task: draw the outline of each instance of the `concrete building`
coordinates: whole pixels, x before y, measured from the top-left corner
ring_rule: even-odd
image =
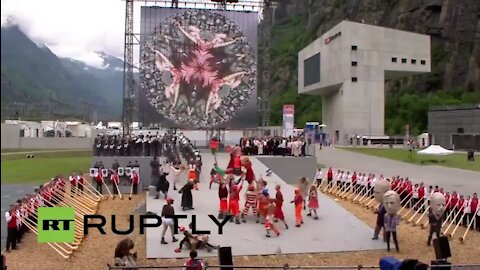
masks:
[[[431,68],[430,45],[430,36],[370,25],[347,21],[344,20],[298,53],[298,92],[302,94],[319,95],[323,96],[322,121],[328,128],[330,137],[336,143],[345,144],[350,143],[350,138],[358,136],[384,136],[384,113],[385,99],[384,90],[385,80],[429,72]]]
[[[5,120],[5,124],[8,125],[18,125],[18,129],[19,131],[18,136],[21,137],[30,138],[43,137],[44,133],[44,130],[41,124],[37,122],[28,121],[14,120]]]
[[[432,107],[428,113],[428,131],[432,136],[432,144],[438,144],[445,148],[461,150],[464,150],[472,148],[480,152],[480,104],[474,105],[442,106],[436,107]]]

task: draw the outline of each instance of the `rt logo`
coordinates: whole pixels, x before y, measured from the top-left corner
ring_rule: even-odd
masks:
[[[75,228],[74,223],[75,213],[74,208],[66,207],[39,207],[38,212],[38,242],[42,243],[55,242],[65,242],[70,243],[74,242],[75,238]]]

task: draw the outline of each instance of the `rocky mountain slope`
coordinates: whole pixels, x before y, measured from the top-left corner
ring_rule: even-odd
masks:
[[[411,124],[413,133],[426,131],[428,107],[432,105],[480,102],[480,1],[475,0],[327,0],[280,0],[275,12],[275,20],[273,28],[272,57],[272,97],[271,102],[272,124],[282,124],[282,104],[291,102],[296,105],[296,125],[301,126],[307,121],[321,121],[321,97],[300,96],[296,94],[297,76],[297,52],[337,24],[343,20],[348,20],[426,34],[432,36],[432,73],[387,82],[386,107],[386,133],[391,134],[402,134],[406,124]]]
[[[100,69],[90,67],[81,62],[70,59],[60,59],[46,47],[39,47],[31,40],[16,26],[1,28],[1,94],[2,118],[11,118],[18,115],[24,118],[49,117],[92,120],[94,110],[97,117],[105,119],[119,119],[121,115],[123,64],[122,60],[104,54],[100,54],[105,59],[106,68]]]

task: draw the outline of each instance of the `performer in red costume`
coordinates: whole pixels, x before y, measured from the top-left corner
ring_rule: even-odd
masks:
[[[223,219],[228,213],[228,190],[227,186],[224,181],[221,181],[219,184],[218,196],[219,198],[219,213],[218,217],[219,219]]]
[[[74,173],[69,177],[70,185],[70,193],[73,198],[74,193],[75,194],[76,194],[77,188],[77,177],[75,173]]]
[[[233,167],[231,168],[227,168],[226,173],[229,174],[233,174],[237,176],[241,175],[242,173],[242,163],[241,156],[239,155],[235,155],[233,158]],[[229,165],[230,167],[230,164]]]
[[[240,220],[239,216],[240,212],[239,204],[240,196],[240,192],[243,186],[243,178],[242,180],[239,184],[235,184],[233,180],[230,180],[230,185],[231,187],[229,197],[229,211],[232,216],[232,217],[229,222],[233,222],[234,218],[236,224],[240,224]]]
[[[243,166],[245,169],[245,180],[249,183],[247,184],[252,185],[255,181],[256,183],[256,178],[254,172],[252,168],[252,164],[248,157],[243,160]]]
[[[118,194],[117,189],[117,187],[119,183],[119,179],[118,172],[114,171],[113,172],[110,178],[111,182],[112,182],[112,186],[113,192],[112,194]]]
[[[286,229],[288,229],[289,228],[285,220],[285,217],[282,209],[283,203],[284,202],[283,195],[281,191],[281,186],[276,184],[275,208],[274,218],[274,222],[278,222],[276,221],[281,220],[284,224]]]
[[[80,171],[79,173],[78,171],[77,176],[77,183],[79,183],[78,188],[80,191],[80,193],[83,193],[84,178],[83,177]]]
[[[334,175],[332,167],[329,167],[327,174],[328,188],[332,187],[331,186],[331,185],[333,178],[333,173]]]
[[[102,194],[103,193],[102,190],[102,184],[104,175],[103,177],[102,172],[102,170],[100,169],[98,169],[98,172],[97,170],[95,178],[96,182],[96,188],[98,192]]]
[[[290,202],[295,204],[295,211],[296,227],[300,227],[303,222],[302,210],[303,208],[304,198],[300,189],[296,187],[295,192],[295,196],[293,200]]]
[[[133,194],[137,194],[138,192],[138,186],[140,181],[138,172],[136,171],[138,170],[133,170],[131,175],[132,187],[132,192]]]
[[[231,147],[230,154],[230,158],[229,163],[227,167],[227,170],[235,168],[234,167],[234,159],[237,154],[237,151],[238,145],[236,146],[232,148]],[[228,149],[227,150],[228,152]]]
[[[273,199],[269,199],[268,203],[266,206],[265,228],[266,230],[266,237],[270,237],[270,230],[272,230],[273,229],[277,236],[280,236],[280,232],[276,226],[272,222],[276,206],[275,205],[275,200]]]
[[[248,187],[248,191],[246,193],[246,200],[244,208],[242,212],[241,218],[243,223],[247,223],[246,222],[245,216],[247,216],[250,210],[251,209],[252,209],[253,215],[257,217],[257,224],[259,219],[257,209],[257,195],[255,191],[255,187],[254,186],[250,184]]]

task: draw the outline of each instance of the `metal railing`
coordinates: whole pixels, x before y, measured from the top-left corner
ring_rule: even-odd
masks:
[[[361,265],[353,266],[297,266],[286,264],[282,266],[245,266],[223,265],[209,265],[205,263],[204,268],[205,270],[210,269],[276,269],[282,269],[286,270],[293,269],[307,269],[330,270],[336,270],[345,269],[343,270],[355,269],[359,270],[366,269],[380,269],[380,266],[365,266]],[[428,265],[428,269],[447,269],[470,270],[480,270],[480,263],[478,264],[462,264],[440,265]],[[161,269],[186,269],[186,266],[140,266],[130,267],[111,266],[109,264],[107,270],[120,270]]]
[[[223,265],[211,265],[205,264],[204,267],[205,270],[210,269],[285,269],[283,270],[292,269],[314,269],[325,270],[354,269],[358,270],[367,269],[381,269],[377,266],[364,266],[360,265],[356,266],[291,266],[287,264],[280,266],[245,266]],[[131,269],[183,269],[187,266],[140,266],[138,267],[130,268]],[[128,270],[129,268],[122,267],[117,267],[109,266],[108,270]]]
[[[430,111],[440,111],[459,110],[480,109],[480,104],[462,104],[458,105],[442,105],[432,106],[430,107]]]

